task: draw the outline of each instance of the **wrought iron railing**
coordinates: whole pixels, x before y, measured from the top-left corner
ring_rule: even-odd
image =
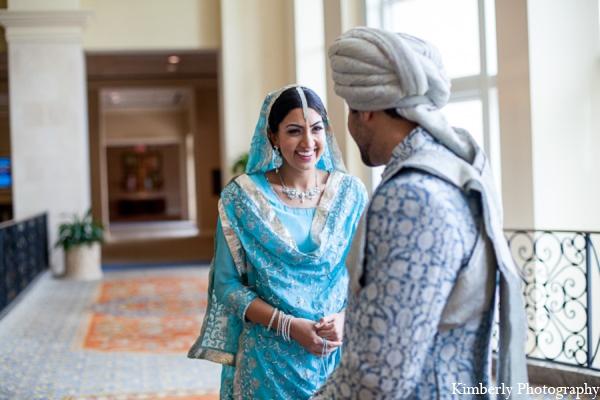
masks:
[[[600,233],[563,231],[505,230],[505,234],[515,261],[523,273],[523,291],[528,323],[526,352],[528,357],[532,359],[549,361],[562,364],[600,370],[600,357],[597,357],[600,345],[600,296],[593,295],[600,293],[600,265],[596,249],[600,242]]]
[[[596,249],[600,247],[600,232],[522,230],[504,230],[515,262],[523,273],[523,292],[528,322],[526,354],[530,358],[568,365],[600,370],[600,296],[593,296],[600,293],[600,262]],[[48,267],[47,216],[43,214],[27,220],[0,224],[0,312],[41,272]]]
[[[39,273],[48,268],[47,214],[43,214],[21,221],[11,221],[0,224],[0,313],[20,293],[28,286]]]

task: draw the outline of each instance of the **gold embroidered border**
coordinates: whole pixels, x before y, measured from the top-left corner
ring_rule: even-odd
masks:
[[[243,174],[235,180],[246,193],[250,199],[255,204],[266,223],[284,243],[298,251],[297,245],[289,231],[280,220],[268,200],[262,192],[246,174]]]
[[[331,171],[324,192],[316,209],[311,229],[311,238],[317,247],[321,247],[321,235],[328,217],[333,201],[338,193],[344,177],[343,173],[336,171]]]
[[[226,352],[212,349],[202,349],[194,358],[207,360],[213,362],[231,366],[235,366],[235,355],[231,353]]]
[[[237,235],[231,226],[231,225],[224,208],[220,199],[218,205],[219,214],[220,216],[222,229],[228,246],[233,259],[237,270],[240,276],[246,273],[245,264],[243,254],[243,249]]]

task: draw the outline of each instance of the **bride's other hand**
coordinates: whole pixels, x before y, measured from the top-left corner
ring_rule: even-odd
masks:
[[[343,312],[327,315],[320,319],[315,325],[317,335],[329,341],[338,342],[342,342],[343,338],[343,334],[345,317],[345,311],[341,311]]]
[[[312,354],[316,356],[328,355],[342,345],[341,341],[330,340],[328,337],[323,338],[317,334],[317,330],[315,322],[302,318],[295,318],[291,321],[290,336],[300,344],[304,348]],[[326,339],[327,345],[327,351],[323,354],[324,343],[324,339]]]

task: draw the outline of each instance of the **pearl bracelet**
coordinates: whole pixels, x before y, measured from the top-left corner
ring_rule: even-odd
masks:
[[[275,317],[278,313],[279,316],[277,321],[276,334],[281,337],[286,341],[291,341],[291,337],[290,333],[291,329],[291,324],[294,317],[286,314],[282,311],[275,308],[272,315],[271,319],[267,328],[269,331],[273,325]]]
[[[274,311],[271,318],[267,328],[267,330],[270,330],[274,321],[276,315],[278,311],[278,309],[276,308],[274,308]]]

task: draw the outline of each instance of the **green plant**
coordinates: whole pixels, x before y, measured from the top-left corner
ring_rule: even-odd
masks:
[[[77,214],[72,214],[72,219],[68,222],[61,223],[59,226],[59,236],[55,246],[56,247],[62,246],[66,252],[67,251],[74,246],[86,244],[89,245],[96,242],[104,243],[104,230],[103,225],[92,220],[91,209],[80,219]]]
[[[238,169],[240,174],[245,172],[249,157],[249,152],[244,152],[246,153],[241,154],[235,162],[232,167],[232,171],[233,175],[238,174]]]

